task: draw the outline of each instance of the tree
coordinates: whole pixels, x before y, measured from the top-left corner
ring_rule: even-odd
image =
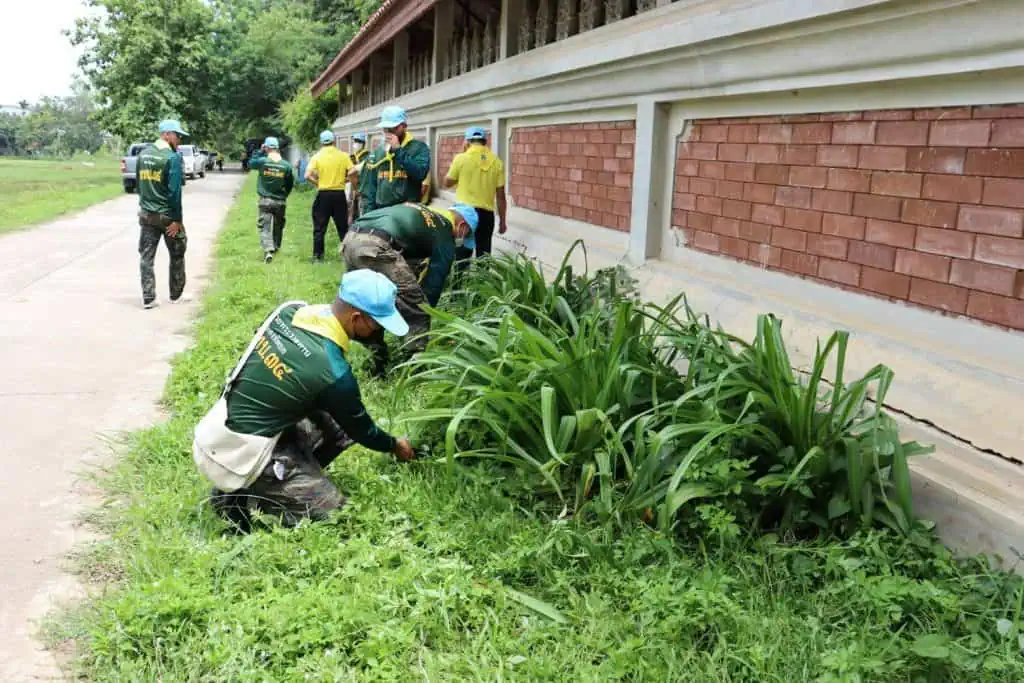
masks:
[[[319,134],[330,127],[337,115],[338,86],[332,87],[320,97],[315,99],[311,96],[308,84],[299,88],[293,97],[281,105],[281,111],[284,130],[304,148],[308,150],[313,150],[319,147]]]

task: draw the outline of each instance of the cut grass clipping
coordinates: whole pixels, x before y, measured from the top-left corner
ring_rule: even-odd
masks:
[[[33,225],[114,197],[123,193],[118,160],[99,156],[72,160],[36,160],[0,158],[0,233]]]
[[[61,620],[52,635],[75,640],[78,674],[91,681],[785,681],[1024,681],[1020,614],[1024,586],[1019,578],[991,570],[982,559],[956,561],[916,524],[906,534],[860,520],[860,512],[817,520],[819,491],[842,488],[837,474],[817,474],[818,461],[808,461],[788,486],[758,486],[761,450],[739,471],[733,438],[713,442],[725,465],[700,455],[691,471],[715,488],[735,481],[742,491],[693,499],[679,508],[663,533],[658,504],[644,524],[645,499],[623,502],[629,492],[622,454],[609,450],[619,437],[604,427],[592,438],[578,419],[570,438],[549,426],[553,444],[531,444],[535,460],[566,460],[543,475],[519,459],[429,457],[409,465],[355,448],[336,460],[329,473],[351,500],[333,521],[231,537],[204,503],[207,487],[194,471],[189,451],[192,426],[212,402],[226,373],[263,317],[285,299],[330,300],[342,271],[338,262],[310,267],[310,192],[292,196],[283,253],[269,266],[263,266],[254,222],[256,200],[250,178],[219,241],[218,262],[192,349],[178,357],[165,397],[173,416],[166,424],[137,434],[104,482],[111,500],[99,515],[109,539],[82,556],[83,570],[113,579],[90,604]],[[399,434],[407,430],[396,419],[437,409],[437,388],[426,382],[398,387],[366,380],[362,348],[356,365],[370,412]],[[574,411],[611,405],[611,395],[646,396],[654,380],[637,368],[632,390],[595,388],[579,378],[580,406],[535,402],[524,418],[557,427]],[[493,427],[466,419],[454,438],[454,451],[495,449]],[[723,359],[753,353],[741,345],[721,350],[714,337],[691,362],[713,373]],[[509,329],[507,362],[532,363],[521,332]],[[408,422],[440,454],[446,425]],[[675,379],[679,393],[663,400],[659,375],[657,405],[675,403],[703,381]],[[765,401],[746,407],[746,415],[767,415],[776,403]],[[446,309],[454,313],[476,305],[455,294]],[[529,294],[508,282],[507,300],[531,301]],[[565,298],[591,296],[572,277]],[[594,482],[574,484],[589,462],[594,464]],[[615,330],[620,312],[614,303],[602,325]],[[440,318],[437,344],[456,343]],[[604,298],[615,277],[603,273],[597,294]],[[798,466],[780,455],[787,481]],[[493,352],[483,345],[469,372]],[[630,433],[656,430],[660,408],[644,428]],[[712,393],[702,409],[713,415],[717,405]],[[480,274],[470,282],[488,300]],[[639,341],[630,357],[645,359]],[[512,386],[506,400],[523,403]],[[602,407],[611,425],[620,417]],[[800,435],[775,435],[793,444]]]

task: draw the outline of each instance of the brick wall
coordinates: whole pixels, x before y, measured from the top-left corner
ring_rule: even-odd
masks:
[[[452,135],[439,135],[437,141],[435,156],[436,162],[436,173],[442,185],[445,177],[455,156],[462,151],[465,143],[464,134],[454,134]]]
[[[528,209],[628,232],[630,227],[631,196],[635,134],[635,123],[630,121],[514,128],[510,145],[511,172],[510,191],[515,203]]]
[[[846,288],[1024,331],[1024,105],[881,111],[695,121],[690,137],[678,146],[672,226],[684,230],[688,244],[699,250],[724,255]]]

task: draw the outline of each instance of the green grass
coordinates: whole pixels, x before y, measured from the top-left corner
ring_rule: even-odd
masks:
[[[557,507],[521,494],[527,483],[514,471],[484,464],[449,469],[440,457],[400,466],[389,457],[353,448],[333,463],[329,473],[350,499],[332,522],[230,537],[204,502],[207,488],[195,471],[190,456],[191,427],[213,401],[227,371],[263,317],[288,297],[326,302],[334,293],[341,270],[339,262],[310,266],[309,192],[292,196],[283,252],[270,267],[262,265],[255,225],[255,197],[251,177],[228,218],[192,348],[177,358],[164,396],[173,416],[167,423],[132,435],[125,453],[102,480],[110,500],[94,517],[109,539],[82,553],[78,561],[85,576],[106,578],[92,601],[56,621],[49,637],[74,644],[77,674],[90,681],[691,681],[695,682],[1020,681],[1024,675],[1019,643],[1021,586],[975,561],[957,565],[943,550],[875,530],[841,543],[798,542],[770,535],[754,537],[725,518],[707,519],[708,534],[697,541],[679,542],[643,525],[607,543],[599,530],[564,519]],[[425,396],[363,379],[363,391],[372,414],[382,422],[419,407]],[[367,358],[357,347],[355,365],[360,374]]]
[[[0,158],[0,233],[30,226],[114,197],[123,192],[120,174],[119,160],[98,156],[87,159],[63,160],[39,160]]]

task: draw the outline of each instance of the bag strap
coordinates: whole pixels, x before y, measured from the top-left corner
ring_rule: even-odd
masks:
[[[249,345],[234,368],[227,376],[222,394],[222,396],[226,396],[235,380],[241,372],[245,364],[261,338],[274,320],[285,307],[292,305],[304,306],[309,305],[304,301],[298,300],[294,300],[283,303],[269,315],[255,333]]]

